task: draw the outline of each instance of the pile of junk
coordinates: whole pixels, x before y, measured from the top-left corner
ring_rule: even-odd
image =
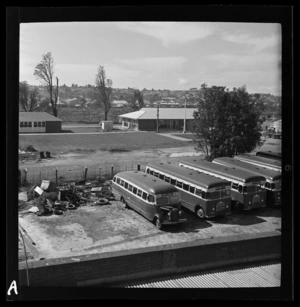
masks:
[[[68,210],[74,210],[83,205],[88,205],[93,206],[110,204],[110,201],[115,200],[115,198],[111,190],[111,182],[106,180],[101,182],[97,181],[85,182],[80,182],[76,184],[73,182],[67,183],[57,187],[54,182],[47,180],[43,180],[41,184],[33,186],[26,192],[19,193],[19,201],[28,203],[29,201],[33,206],[27,211],[34,213],[39,216],[56,214],[57,215],[61,215]]]

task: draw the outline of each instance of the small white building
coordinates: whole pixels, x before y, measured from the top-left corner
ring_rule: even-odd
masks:
[[[62,120],[48,113],[44,112],[19,112],[19,133],[56,133],[61,132]]]

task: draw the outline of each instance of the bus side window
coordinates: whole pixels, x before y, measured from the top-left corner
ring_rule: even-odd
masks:
[[[189,192],[193,194],[195,193],[195,187],[191,186],[190,185]]]
[[[148,196],[148,200],[150,203],[154,203],[154,196],[150,194]]]
[[[125,188],[128,189],[128,182],[125,182]]]
[[[148,167],[146,171],[149,175],[150,172],[150,169]]]
[[[153,170],[150,169],[149,173],[152,175],[153,175]]]
[[[183,184],[183,189],[187,191],[189,191],[189,185],[184,183]]]
[[[137,192],[137,196],[141,197],[142,195],[142,191],[138,189]]]
[[[182,188],[183,183],[181,181],[177,181],[176,186],[180,188]]]
[[[176,180],[172,178],[171,179],[171,183],[172,185],[176,185]]]
[[[275,184],[273,183],[271,183],[270,188],[270,189],[274,190],[272,189],[275,189]]]
[[[239,193],[242,193],[243,191],[243,186],[239,185],[238,188]],[[244,189],[245,187],[244,192],[246,192],[246,186],[245,185]]]
[[[120,178],[118,176],[117,178],[116,181],[117,179],[117,184],[120,184]]]
[[[200,189],[196,188],[195,194],[202,197],[202,191]]]
[[[164,180],[169,183],[170,183],[170,177],[165,176]]]
[[[120,184],[122,184],[120,185],[124,187],[124,180],[121,180]]]
[[[265,183],[265,188],[270,189],[271,187],[270,183],[268,182]]]
[[[163,180],[164,180],[164,176],[165,177],[163,174],[159,174],[159,178]]]
[[[137,188],[135,187],[133,187],[133,193],[136,194],[137,192]]]
[[[116,182],[116,177],[114,175],[113,181]]]
[[[131,191],[133,191],[133,186],[129,184],[129,191],[133,192]]]
[[[145,192],[143,192],[142,197],[144,200],[147,200],[147,193]]]
[[[206,199],[208,195],[207,194],[209,193],[205,193],[203,190],[201,193],[201,197],[204,199]]]
[[[232,183],[232,187],[231,185],[232,189],[233,189],[237,190],[238,188],[238,184],[234,183]]]
[[[158,177],[158,173],[157,172],[153,172],[153,175],[156,177]]]

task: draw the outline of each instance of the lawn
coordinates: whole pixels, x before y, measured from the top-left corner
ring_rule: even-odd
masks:
[[[55,154],[55,153],[75,151],[93,151],[97,150],[114,151],[134,150],[135,149],[151,149],[162,148],[181,147],[187,145],[186,142],[158,135],[154,132],[128,132],[124,133],[114,132],[116,133],[96,134],[65,134],[61,135],[59,134],[37,135],[19,135],[19,148],[25,148],[29,145],[32,145],[37,151],[49,151]]]
[[[186,134],[180,133],[182,134],[172,134],[172,135],[188,139],[194,139],[195,135],[193,134]]]

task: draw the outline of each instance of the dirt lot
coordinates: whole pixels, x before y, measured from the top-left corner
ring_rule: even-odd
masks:
[[[111,201],[109,205],[97,206],[82,205],[76,210],[69,210],[62,215],[40,216],[30,213],[19,212],[19,223],[26,231],[33,242],[29,249],[33,250],[32,254],[37,258],[51,258],[73,256],[90,253],[98,253],[161,245],[200,240],[217,237],[228,236],[245,233],[259,233],[271,231],[281,231],[281,210],[277,208],[258,209],[251,212],[234,212],[229,216],[208,220],[201,220],[194,214],[185,209],[188,220],[185,224],[168,226],[163,230],[159,230],[149,221],[136,212],[130,209],[124,209],[119,201]]]

